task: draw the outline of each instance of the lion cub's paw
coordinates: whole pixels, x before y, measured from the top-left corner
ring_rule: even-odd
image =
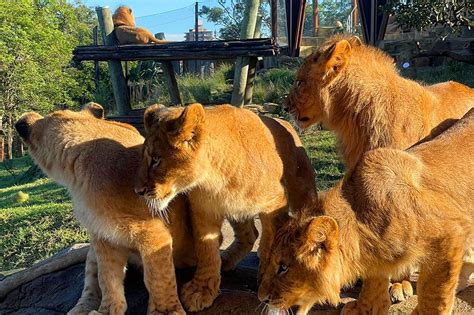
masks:
[[[194,279],[184,285],[181,291],[181,300],[187,310],[191,312],[199,311],[212,305],[212,304],[219,294],[220,276],[217,276],[213,278],[201,279]]]
[[[352,301],[345,304],[341,311],[340,315],[344,315],[375,314],[373,315],[380,314],[385,314],[388,312],[389,304],[388,299],[385,303],[383,300],[377,300],[373,303],[363,302],[356,300],[357,301]]]
[[[400,283],[398,282],[392,283],[389,289],[390,298],[392,303],[396,303],[404,301],[409,297],[414,295],[413,290],[412,284],[408,281],[404,280]]]
[[[94,310],[94,311],[89,312],[89,315],[100,315],[104,314],[111,315],[120,315],[125,314],[126,308],[127,310],[127,305],[125,301],[116,301],[118,302],[110,303],[105,303],[107,304],[102,303],[98,311]]]
[[[178,305],[174,307],[167,311],[150,310],[146,313],[149,315],[184,315],[186,314],[185,310],[180,306],[182,305]]]
[[[222,260],[221,269],[225,272],[227,272],[232,270],[236,268],[236,267],[240,261],[240,259],[236,259],[236,257],[234,257],[233,253],[231,253],[226,250],[225,252],[221,254],[221,262]]]

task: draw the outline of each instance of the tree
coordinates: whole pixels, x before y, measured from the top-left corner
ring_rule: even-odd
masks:
[[[199,12],[199,15],[216,24],[221,26],[219,33],[219,37],[222,39],[236,39],[240,38],[240,35],[244,18],[245,9],[247,1],[245,0],[217,0],[218,6],[213,7],[203,6]],[[270,29],[271,25],[271,20],[269,12],[269,3],[266,1],[261,1],[259,7],[258,14],[262,17],[263,33]]]
[[[474,26],[473,18],[474,14],[474,2],[471,0],[409,0],[403,1],[389,0],[383,9],[395,15],[397,23],[405,30],[415,29],[420,31],[435,26],[440,25],[445,27],[445,31],[449,33],[459,31],[460,27],[466,26],[470,27]]]
[[[13,124],[20,112],[33,110],[45,113],[57,108],[76,107],[82,100],[93,97],[88,82],[93,80],[82,69],[71,67],[72,50],[76,45],[90,42],[94,19],[90,9],[79,3],[71,4],[65,0],[52,1],[44,0],[2,0],[0,4],[0,85],[1,101],[0,114],[7,139],[8,157],[12,159],[13,133]]]

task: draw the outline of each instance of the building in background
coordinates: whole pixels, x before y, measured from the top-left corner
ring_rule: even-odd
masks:
[[[204,28],[203,23],[200,19],[198,22],[198,40],[201,41],[207,41],[214,40],[215,38],[213,31],[208,30]],[[185,41],[195,41],[195,30],[194,28],[188,30],[190,31],[185,33]]]

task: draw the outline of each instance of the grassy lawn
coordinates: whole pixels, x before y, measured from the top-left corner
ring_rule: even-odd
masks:
[[[21,184],[16,184],[23,173],[30,167],[33,161],[26,157],[0,163],[0,253],[0,271],[27,267],[38,261],[50,256],[62,249],[77,242],[83,242],[87,240],[87,235],[84,229],[80,228],[72,214],[72,205],[66,190],[48,179],[42,178]],[[16,196],[19,191],[26,193],[30,196],[26,202],[18,202]]]
[[[72,213],[72,205],[67,191],[47,178],[34,179],[25,183],[18,183],[26,171],[32,164],[31,158],[26,157],[0,163],[0,253],[0,271],[4,271],[31,266],[35,262],[49,257],[62,249],[75,243],[87,241],[87,235],[84,229],[79,226]],[[329,187],[343,175],[343,164],[339,162],[335,148],[335,138],[331,132],[325,131],[309,130],[302,135],[302,139],[317,173],[317,181],[318,189],[325,189]],[[19,191],[26,193],[30,196],[26,202],[18,202],[16,196]]]

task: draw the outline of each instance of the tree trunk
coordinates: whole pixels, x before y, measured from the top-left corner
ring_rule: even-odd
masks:
[[[258,62],[258,58],[256,57],[253,57],[249,58],[249,66],[247,80],[245,89],[244,104],[247,105],[252,103],[254,86],[255,82],[257,64]],[[261,30],[262,16],[258,15],[253,38],[260,38],[261,34]]]
[[[246,85],[247,81],[249,66],[249,57],[239,57],[236,59],[235,66],[232,97],[231,104],[235,106],[242,107],[244,103]],[[257,16],[260,2],[260,0],[247,0],[241,30],[240,39],[246,39],[253,38],[254,33],[257,20]]]
[[[9,159],[13,159],[13,138],[12,119],[12,115],[13,114],[9,113],[7,115],[7,158]]]
[[[3,120],[3,116],[0,116],[0,163],[4,161],[4,133],[2,125]]]

